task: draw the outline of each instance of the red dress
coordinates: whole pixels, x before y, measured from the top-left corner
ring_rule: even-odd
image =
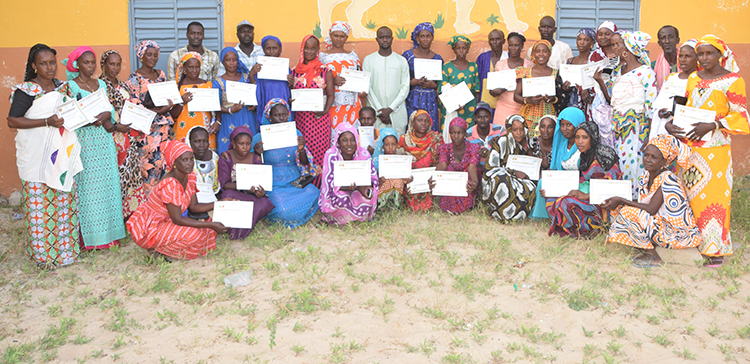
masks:
[[[465,141],[466,147],[462,161],[454,161],[453,148],[452,144],[443,144],[438,147],[438,163],[447,163],[446,171],[468,172],[469,165],[472,164],[477,167],[480,159],[479,154],[480,149],[479,145]],[[473,207],[475,198],[475,194],[471,194],[466,197],[450,196],[441,196],[439,206],[442,210],[456,214],[459,214]]]
[[[185,189],[176,179],[171,177],[163,179],[152,189],[147,201],[139,206],[126,225],[135,243],[145,249],[154,249],[160,253],[174,258],[185,259],[193,259],[206,255],[208,251],[215,249],[216,232],[209,228],[197,228],[177,225],[171,220],[166,205],[170,203],[179,206],[183,212],[187,210],[193,195],[197,193],[196,176],[191,172],[188,176],[188,182]]]
[[[307,111],[296,111],[294,115],[297,128],[305,138],[306,146],[312,154],[314,159],[314,163],[322,163],[325,154],[331,146],[331,137],[332,133],[330,113],[318,118],[315,112]],[[305,74],[299,74],[294,69],[292,73],[294,80],[294,84],[292,89],[324,89],[325,93],[326,83],[326,73],[329,71],[325,68],[321,68],[311,84],[308,84]],[[316,178],[316,185],[319,185],[320,178]]]

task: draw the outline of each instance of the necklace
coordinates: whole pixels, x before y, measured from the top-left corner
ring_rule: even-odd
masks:
[[[84,81],[80,76],[76,78],[80,81],[81,84],[85,85],[86,89],[88,89],[89,92],[93,93],[94,91],[86,81]]]

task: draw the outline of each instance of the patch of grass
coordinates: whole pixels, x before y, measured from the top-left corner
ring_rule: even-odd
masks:
[[[93,337],[87,337],[83,335],[78,334],[74,339],[73,342],[76,345],[83,345],[88,343],[92,341],[93,339]]]
[[[441,363],[454,364],[462,364],[475,363],[470,354],[466,353],[450,353],[441,358]]]
[[[2,363],[12,364],[24,362],[28,361],[31,357],[31,355],[34,351],[36,345],[32,343],[24,343],[26,344],[11,345],[7,346],[0,359]]]
[[[288,313],[295,312],[310,313],[321,310],[328,310],[331,306],[331,302],[323,296],[319,294],[315,288],[307,288],[299,292],[293,292],[285,301],[283,308]]]
[[[673,351],[674,354],[681,358],[688,360],[696,360],[697,356],[689,351],[686,347],[681,351],[676,351],[678,350]]]
[[[736,332],[739,337],[743,339],[747,339],[750,338],[750,324],[746,325],[746,326],[735,329]]]
[[[493,280],[480,277],[475,272],[451,275],[455,280],[453,287],[456,291],[464,293],[469,299],[473,300],[475,297],[475,293],[486,294],[489,289],[493,286],[494,282]]]
[[[423,342],[419,344],[419,348],[422,353],[423,353],[429,358],[432,353],[436,352],[437,349],[436,344],[434,340],[430,340],[424,339],[424,341]]]
[[[301,345],[295,345],[291,347],[289,349],[295,353],[295,356],[299,356],[301,352],[302,352],[305,350],[305,346]]]
[[[39,348],[44,351],[58,348],[66,344],[71,331],[76,322],[75,318],[61,318],[59,321],[59,326],[55,325],[49,325],[47,330],[39,343]]]
[[[589,338],[593,337],[594,331],[592,330],[593,331],[586,330],[584,326],[581,326],[582,330],[585,337]]]
[[[652,336],[646,335],[646,336],[652,339],[652,341],[660,345],[665,347],[671,345],[673,342],[668,338],[667,334],[661,334]]]
[[[298,322],[295,322],[293,329],[294,332],[298,333],[303,332],[306,330],[305,326],[301,324],[297,321]]]

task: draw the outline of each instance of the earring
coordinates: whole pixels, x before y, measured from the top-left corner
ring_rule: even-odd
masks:
[[[627,54],[627,52],[623,51],[622,55],[620,56],[623,58],[625,58]]]

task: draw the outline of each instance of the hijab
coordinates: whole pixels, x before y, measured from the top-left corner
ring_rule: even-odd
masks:
[[[533,155],[536,155],[538,151],[538,144],[531,138],[530,134],[530,130],[528,125],[524,117],[518,114],[514,114],[509,116],[506,120],[506,136],[508,144],[511,148],[509,148],[509,154],[515,153],[516,149],[521,149],[524,153],[531,150]],[[524,138],[526,142],[526,148],[516,141],[512,134],[512,124],[516,121],[520,121],[524,129]]]
[[[274,98],[269,100],[266,105],[264,109],[263,117],[261,121],[261,125],[267,125],[271,124],[270,117],[271,112],[273,108],[277,105],[284,105],[288,110],[289,108],[288,103],[284,99],[280,98]]]
[[[178,84],[184,76],[184,67],[185,63],[191,59],[197,59],[202,64],[202,58],[199,53],[190,51],[184,54],[180,60],[177,66],[176,71],[176,75]]]
[[[66,76],[68,81],[69,81],[79,76],[79,72],[77,60],[80,56],[87,52],[91,52],[95,58],[95,53],[91,47],[87,46],[79,46],[69,54],[67,58],[61,61],[65,66]]]
[[[329,30],[329,36],[324,38],[326,50],[331,50],[333,46],[331,38],[330,39],[330,34],[335,31],[340,31],[344,33],[348,36],[351,33],[352,29],[351,25],[349,23],[342,21],[335,21],[331,26]]]
[[[579,161],[579,171],[585,173],[596,159],[605,171],[610,170],[619,160],[616,151],[612,148],[601,144],[598,125],[592,121],[580,123],[576,130],[576,134],[581,129],[589,135],[591,146],[586,152],[582,152]]]
[[[389,136],[392,136],[397,139],[398,143],[398,137],[394,129],[390,127],[386,127],[379,130],[379,136],[375,146],[373,155],[372,156],[374,166],[376,170],[379,170],[379,156],[384,153],[384,139]]]
[[[249,73],[249,69],[247,67],[242,61],[234,47],[226,47],[221,51],[220,56],[220,62],[224,63],[223,62],[225,57],[229,52],[234,53],[237,58],[237,71],[241,74],[245,74]]]
[[[426,155],[431,152],[433,157],[433,161],[436,160],[436,156],[437,146],[442,139],[442,137],[434,131],[430,130],[422,138],[418,138],[416,135],[414,124],[416,117],[420,115],[427,115],[431,126],[433,121],[428,112],[422,109],[413,111],[409,119],[409,131],[401,137],[404,139],[400,146],[404,148],[405,151],[413,155],[418,160],[422,158]]]
[[[235,128],[230,135],[230,141],[228,149],[230,149],[228,150],[234,149],[234,144],[233,144],[236,137],[237,137],[241,134],[247,134],[251,139],[253,138],[253,134],[249,128],[244,125],[240,125],[235,127]]]
[[[138,43],[134,48],[135,52],[136,50],[136,55],[139,60],[144,56],[147,49],[150,48],[155,48],[158,53],[160,50],[160,48],[156,42],[151,40],[143,40]]]
[[[419,33],[423,30],[427,30],[434,35],[435,32],[432,24],[428,22],[424,22],[419,24],[418,24],[413,31],[411,35],[411,39],[413,43],[413,48],[411,49],[417,48],[419,45],[417,40],[418,38]]]
[[[736,73],[740,71],[740,69],[735,59],[736,57],[733,51],[728,47],[724,41],[714,35],[709,34],[702,37],[698,40],[694,48],[703,45],[711,45],[718,49],[721,54],[720,63],[721,66],[730,72]]]
[[[354,135],[357,147],[352,159],[353,160],[366,160],[371,159],[371,156],[366,148],[363,148],[360,144],[358,131],[350,123],[345,122],[339,124],[334,131],[334,142],[328,153],[333,153],[331,161],[343,160],[343,156],[339,147],[339,140],[342,134],[346,132],[350,132]]]
[[[562,162],[571,158],[576,152],[578,150],[575,144],[568,150],[567,148],[568,140],[562,133],[560,129],[561,122],[563,119],[571,123],[576,127],[585,121],[585,115],[582,110],[575,107],[567,107],[559,115],[555,128],[555,132],[553,137],[552,154],[552,162],[550,166],[550,170],[562,170]]]
[[[268,40],[272,40],[276,41],[279,45],[280,49],[282,46],[282,44],[279,38],[275,36],[270,35],[266,35],[268,36],[263,37],[261,41],[261,47],[264,47]]]
[[[531,49],[532,49],[532,54],[538,45],[543,44],[548,48],[551,53],[552,51],[552,44],[548,41],[544,39],[538,40],[540,41],[535,42]],[[535,65],[536,63],[536,61],[535,57],[532,57],[532,60]]]
[[[592,28],[581,28],[578,33],[577,35],[581,35],[581,34],[585,35],[591,39],[593,41],[592,46],[592,51],[594,49],[597,43],[596,42],[597,36],[596,31]]]
[[[310,85],[314,84],[313,79],[319,75],[320,70],[324,67],[323,63],[319,59],[319,51],[314,59],[305,64],[304,53],[305,44],[309,39],[314,37],[314,35],[306,35],[303,39],[300,46],[300,53],[299,60],[295,68],[295,72],[303,76],[306,80],[306,85]]]
[[[676,160],[678,165],[684,168],[688,168],[688,157],[690,156],[691,152],[690,148],[688,147],[673,136],[668,134],[662,134],[650,139],[648,145],[652,145],[658,148],[667,162],[666,166],[671,165]]]

